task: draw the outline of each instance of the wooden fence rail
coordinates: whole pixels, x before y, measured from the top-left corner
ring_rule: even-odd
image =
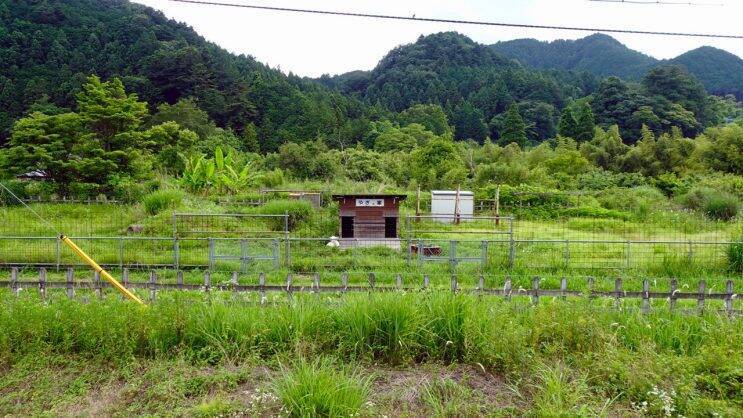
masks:
[[[587,278],[587,290],[567,290],[567,278],[562,277],[559,289],[548,289],[540,288],[540,277],[533,277],[531,289],[518,288],[514,290],[511,280],[507,278],[502,288],[485,288],[483,276],[479,276],[477,288],[460,288],[457,275],[452,275],[450,288],[452,292],[499,296],[509,301],[513,296],[528,296],[534,304],[539,303],[540,297],[555,297],[564,299],[568,297],[613,298],[617,305],[624,299],[642,299],[642,312],[649,312],[651,299],[667,300],[671,311],[675,310],[677,300],[697,300],[697,311],[702,312],[705,308],[705,302],[709,300],[719,300],[724,302],[724,311],[730,314],[740,313],[733,309],[733,302],[737,297],[733,289],[733,280],[726,281],[725,293],[708,292],[705,280],[699,282],[697,292],[682,292],[678,290],[677,281],[673,278],[670,283],[670,290],[666,292],[650,291],[649,279],[643,280],[643,291],[629,291],[622,289],[622,278],[615,279],[614,291],[600,291],[594,289],[594,278]],[[294,284],[292,273],[287,274],[284,285],[266,284],[266,273],[259,273],[257,285],[238,284],[238,272],[233,272],[229,283],[221,284],[212,284],[210,271],[204,272],[203,284],[192,284],[184,283],[182,270],[176,273],[176,283],[159,283],[156,271],[150,271],[148,282],[130,282],[128,269],[123,269],[122,281],[125,286],[132,289],[149,290],[151,303],[156,301],[158,291],[173,290],[204,291],[257,292],[264,296],[266,292],[284,292],[290,295],[296,292],[322,293],[413,291],[430,289],[430,277],[424,274],[421,286],[404,285],[401,274],[395,275],[395,285],[377,286],[375,273],[368,273],[368,285],[349,285],[347,272],[341,275],[340,284],[321,284],[320,274],[316,273],[312,275],[312,282],[309,286]],[[92,281],[75,281],[75,270],[68,267],[65,281],[47,281],[47,268],[39,268],[38,280],[19,280],[19,271],[17,267],[10,270],[10,280],[0,280],[0,288],[10,288],[17,297],[23,288],[37,288],[42,300],[46,298],[48,289],[65,289],[68,298],[74,298],[76,290],[92,290],[99,298],[103,297],[103,290],[112,287],[109,283],[101,281],[98,273],[94,272]]]

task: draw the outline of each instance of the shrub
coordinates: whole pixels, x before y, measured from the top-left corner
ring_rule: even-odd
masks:
[[[370,389],[368,379],[364,379],[354,374],[335,369],[330,361],[324,360],[316,361],[311,363],[304,360],[298,360],[291,368],[282,370],[282,376],[274,385],[275,390],[287,410],[290,416],[325,416],[329,417],[357,415],[363,406]]]
[[[3,185],[9,189],[16,196],[21,199],[29,198],[26,192],[26,182],[18,180],[3,180]],[[8,191],[4,189],[0,189],[0,203],[6,205],[12,205],[19,204],[18,200],[13,197]]]
[[[594,218],[617,219],[627,220],[631,217],[628,213],[616,210],[605,209],[600,207],[581,206],[581,207],[568,208],[560,210],[560,215],[570,217],[585,217]]]
[[[311,203],[304,200],[274,200],[266,203],[266,204],[255,209],[256,212],[260,214],[271,215],[280,215],[289,214],[289,229],[293,229],[297,224],[309,221],[313,211]],[[283,228],[283,220],[281,226]]]
[[[737,242],[730,244],[727,250],[728,267],[730,271],[739,273],[743,273],[743,237],[740,237]]]
[[[704,187],[696,187],[689,191],[682,199],[683,205],[690,209],[703,211],[706,215],[713,219],[724,220],[729,220],[735,217],[740,209],[740,202],[738,198],[732,194]]]
[[[164,209],[176,207],[181,204],[183,197],[183,193],[177,190],[161,190],[148,194],[143,200],[146,212],[151,215],[155,215],[159,213]]]

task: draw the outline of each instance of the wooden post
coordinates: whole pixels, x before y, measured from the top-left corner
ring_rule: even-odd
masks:
[[[560,284],[561,299],[564,300],[566,299],[567,281],[566,277],[563,276],[561,279]]]
[[[589,299],[593,298],[594,296],[593,291],[594,293],[594,278],[592,277],[588,277],[587,282],[588,291],[589,295]]]
[[[369,285],[372,290],[374,289],[376,282],[376,278],[375,273],[371,272],[370,272],[368,276]]]
[[[510,277],[507,276],[504,285],[504,291],[503,293],[504,299],[510,301],[512,292],[512,285]]]
[[[210,271],[206,270],[204,274],[204,291],[206,292],[210,292],[211,288],[211,282]]]
[[[265,284],[265,273],[261,272],[259,275],[259,283],[260,305],[264,305],[266,301]]]
[[[292,288],[293,278],[291,273],[288,273],[286,279],[286,289],[287,295],[289,299],[292,299]]]
[[[615,306],[616,308],[620,308],[621,304],[621,299],[623,296],[622,284],[622,280],[621,277],[615,279]]]
[[[12,290],[16,297],[20,296],[19,295],[18,275],[18,271],[19,272],[17,267],[13,267],[11,270],[11,286]]]
[[[319,273],[314,273],[313,276],[313,287],[312,291],[318,294],[319,296],[320,290],[320,277]]]
[[[152,303],[155,303],[156,301],[157,284],[156,283],[157,279],[157,275],[155,271],[153,270],[154,271],[150,271],[150,299]]]
[[[416,196],[416,221],[420,220],[419,219],[420,213],[420,190],[420,186],[418,186]]]
[[[430,284],[430,279],[428,275],[426,274],[425,273],[423,280],[424,278],[423,287],[424,289],[428,289]]]
[[[396,286],[398,290],[402,289],[403,285],[402,281],[402,277],[400,274],[396,274]]]
[[[66,275],[66,292],[67,296],[70,300],[74,298],[74,270],[72,267],[68,267]]]
[[[41,300],[44,301],[46,300],[46,268],[42,267],[39,271],[39,291]]]
[[[540,278],[535,276],[532,280],[532,301],[535,306],[539,303],[539,286]]]
[[[642,312],[646,314],[649,313],[650,309],[649,292],[649,282],[648,278],[643,280],[642,301]]]
[[[700,280],[698,287],[698,291],[697,308],[700,314],[703,313],[704,309],[705,301],[706,293],[705,295],[706,289],[706,281],[704,280]]]
[[[93,276],[93,281],[94,291],[97,298],[101,299],[102,297],[102,292],[101,285],[100,274],[98,271],[94,271]]]
[[[729,279],[726,283],[725,309],[728,314],[732,316],[733,310],[733,281]]]
[[[233,271],[231,275],[230,285],[234,293],[235,292],[237,291],[238,281],[238,273],[235,271]]]
[[[676,306],[677,279],[671,279],[670,284],[669,310],[674,311]]]
[[[457,291],[457,278],[455,274],[452,274],[451,279],[451,289],[453,293],[456,293]]]

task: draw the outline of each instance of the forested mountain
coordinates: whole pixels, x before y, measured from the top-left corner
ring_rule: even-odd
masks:
[[[529,67],[539,69],[551,69],[585,71],[600,77],[615,76],[630,80],[640,80],[651,68],[663,65],[681,65],[699,80],[710,93],[719,95],[734,94],[739,99],[743,99],[743,59],[726,51],[711,47],[701,47],[669,60],[659,60],[628,48],[610,36],[598,33],[576,40],[560,40],[545,42],[532,39],[521,39],[501,42],[491,45],[492,49]]]
[[[737,56],[721,49],[706,46],[689,51],[669,61],[684,67],[691,73],[695,75],[710,93],[719,95],[734,94],[739,100],[743,100],[743,60]]]
[[[492,49],[506,56],[514,59],[526,66],[539,69],[553,69],[583,71],[602,77],[614,75],[625,79],[639,79],[653,66],[659,64],[656,59],[628,48],[610,36],[597,33],[578,40],[558,40],[550,42],[545,42],[532,39],[520,39],[501,42],[491,45]]]
[[[420,37],[415,43],[399,46],[387,54],[371,72],[354,72],[332,77],[323,77],[319,80],[326,85],[360,98],[370,104],[377,104],[394,111],[401,111],[417,103],[433,103],[442,105],[455,128],[454,132],[457,139],[473,139],[481,141],[487,136],[498,139],[506,108],[517,102],[520,111],[528,121],[530,139],[548,138],[555,135],[559,112],[569,101],[589,95],[597,87],[598,79],[586,73],[529,70],[463,35],[453,32],[447,32]]]
[[[269,68],[248,56],[236,56],[206,41],[187,26],[165,18],[161,12],[123,0],[50,0],[28,1],[0,0],[0,136],[1,145],[13,121],[31,109],[51,111],[56,107],[73,108],[75,95],[88,76],[95,74],[105,79],[115,76],[120,77],[128,91],[134,91],[154,108],[156,104],[164,102],[172,104],[182,98],[194,97],[200,107],[220,126],[232,129],[242,135],[247,124],[254,124],[264,150],[273,150],[283,141],[298,141],[331,133],[337,136],[356,137],[363,128],[363,106],[358,102],[323,88],[317,84]]]

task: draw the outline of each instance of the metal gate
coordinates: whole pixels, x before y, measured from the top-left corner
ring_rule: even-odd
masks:
[[[272,239],[244,239],[222,238],[209,238],[208,242],[209,254],[208,259],[210,271],[215,270],[223,270],[240,271],[246,274],[251,268],[265,268],[267,262],[274,268],[278,268],[280,261],[280,240],[276,238]]]

